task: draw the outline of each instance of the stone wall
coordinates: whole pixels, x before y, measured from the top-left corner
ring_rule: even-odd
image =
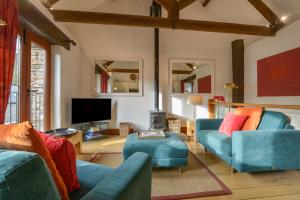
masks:
[[[38,46],[34,44],[32,44],[31,51],[31,84],[30,88],[31,92],[31,98],[30,96],[31,102],[31,121],[34,127],[39,130],[44,130],[44,113],[45,81],[45,77],[46,55],[46,51]]]

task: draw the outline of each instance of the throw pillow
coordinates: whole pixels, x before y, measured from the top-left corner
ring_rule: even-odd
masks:
[[[16,124],[4,125],[0,125],[0,148],[12,150],[18,150],[25,151],[34,152],[40,155],[45,161],[52,175],[54,181],[63,200],[68,200],[68,193],[65,185],[61,176],[56,168],[54,161],[53,161],[49,152],[47,148],[43,143],[41,139],[34,129],[30,122],[22,122],[24,123]]]
[[[238,108],[237,108],[234,114],[239,115],[244,115],[248,116],[248,118],[243,127],[242,130],[256,130],[259,125],[261,118],[263,110],[263,108],[244,108],[240,107]]]
[[[219,132],[223,133],[231,137],[233,132],[241,130],[244,124],[248,117],[248,116],[241,115],[237,115],[230,113],[228,113],[225,117],[219,129]]]
[[[55,163],[58,170],[63,179],[66,186],[68,190],[68,192],[72,192],[73,191],[80,188],[76,170],[76,155],[74,147],[67,139],[52,136],[39,131],[37,131],[43,142],[46,146],[51,154],[52,158]]]

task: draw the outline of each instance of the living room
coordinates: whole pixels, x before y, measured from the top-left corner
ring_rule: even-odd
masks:
[[[36,194],[22,182],[23,191],[15,184],[31,177],[16,178],[16,182],[7,182],[11,174],[0,173],[0,199],[187,199],[300,199],[298,176],[299,162],[297,136],[299,127],[299,83],[297,77],[299,66],[300,1],[294,0],[181,0],[177,1],[165,0],[146,1],[130,0],[1,0],[0,4],[1,72],[1,115],[0,140],[0,171],[14,166],[12,159],[36,158],[38,163],[40,156],[46,161],[47,165],[39,163],[46,169],[40,171],[40,177],[59,174],[43,182],[37,173],[29,180],[36,185],[48,185],[49,189]],[[16,134],[18,124],[28,131],[32,124],[35,129],[49,134],[30,132],[45,141],[53,131],[74,131],[74,135],[52,139],[66,143],[68,150],[48,146],[42,151],[16,146],[18,137],[8,133],[9,126]],[[164,129],[165,139],[136,139],[137,133],[147,133],[151,129]],[[225,122],[233,125],[227,134],[220,135],[218,131]],[[66,152],[71,159],[71,165],[62,162],[61,155]],[[88,132],[99,133],[95,139],[88,141]],[[95,107],[87,109],[85,101],[93,101]],[[128,170],[127,177],[119,177],[120,170]],[[252,110],[252,114],[239,111],[239,107]],[[255,127],[245,128],[250,120]],[[116,176],[104,178],[104,173]],[[21,154],[17,156],[14,150],[21,150]],[[7,55],[4,50],[8,48],[11,54]],[[29,153],[25,151],[36,152],[39,156]],[[281,137],[288,132],[290,137]],[[32,123],[22,125],[26,120]],[[29,146],[36,143],[30,140]],[[4,187],[9,184],[12,190]],[[15,144],[8,138],[14,138]],[[65,178],[71,172],[72,176]],[[83,168],[87,164],[90,168]]]

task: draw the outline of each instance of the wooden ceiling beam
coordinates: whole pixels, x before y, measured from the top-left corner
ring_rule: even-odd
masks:
[[[132,69],[118,68],[111,68],[113,69],[108,69],[108,72],[121,73],[139,73],[139,69]]]
[[[157,3],[162,7],[168,11],[170,11],[172,8],[172,0],[153,0]]]
[[[278,30],[284,26],[284,25],[275,13],[261,0],[248,0],[258,11],[259,12],[270,22],[274,29]]]
[[[179,0],[178,3],[179,10],[181,10],[185,8],[196,1],[197,0]]]
[[[206,7],[210,2],[210,0],[205,0],[202,4],[203,7]]]
[[[157,18],[148,16],[128,15],[122,14],[100,13],[90,12],[76,11],[56,10],[52,10],[53,15],[55,20],[59,22],[85,23],[90,24],[122,25],[127,26],[147,27],[158,28],[173,28],[173,20],[169,18]],[[177,19],[176,22],[176,29],[199,31],[214,32],[226,33],[250,35],[269,36],[274,36],[276,32],[271,28],[264,26],[249,25],[219,22],[201,21],[197,20]]]
[[[273,29],[266,26],[249,25],[243,24],[228,23],[222,22],[215,22],[205,21],[193,20],[182,19],[178,20],[176,25],[177,29],[186,30],[200,31],[213,32],[225,33],[238,34],[250,35],[267,36],[275,36],[276,33]]]
[[[195,70],[194,65],[190,63],[185,63],[191,70]]]
[[[130,15],[122,14],[103,13],[89,12],[79,11],[57,10],[53,10],[51,11],[54,17],[55,21],[62,22],[82,23],[91,24],[99,24],[114,25],[133,26],[142,27],[165,28],[170,28],[171,26],[171,20],[167,18],[159,18],[147,16]]]
[[[53,5],[59,1],[61,0],[40,0],[41,2],[46,8],[50,9]]]
[[[75,45],[77,44],[72,40],[63,32],[50,20],[40,11],[29,1],[25,0],[18,0],[19,8],[19,22],[22,28],[24,28],[42,37],[48,41],[51,45],[60,45],[64,47],[69,50],[70,48],[70,43],[71,43]]]
[[[172,70],[172,74],[191,74],[192,72],[193,71],[183,70]]]
[[[108,61],[106,62],[102,65],[106,68],[108,68],[112,63],[113,65],[114,61]]]

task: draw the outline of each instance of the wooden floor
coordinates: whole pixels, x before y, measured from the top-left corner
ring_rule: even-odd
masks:
[[[275,172],[259,173],[240,173],[232,174],[230,171],[230,167],[211,153],[205,153],[201,145],[191,142],[187,145],[209,168],[213,172],[219,177],[232,192],[231,195],[207,197],[203,198],[197,198],[200,200],[229,200],[252,199],[277,200],[300,200],[300,171]],[[100,140],[87,142],[83,143],[83,153],[108,152],[121,152],[126,138],[106,136],[106,138]]]

